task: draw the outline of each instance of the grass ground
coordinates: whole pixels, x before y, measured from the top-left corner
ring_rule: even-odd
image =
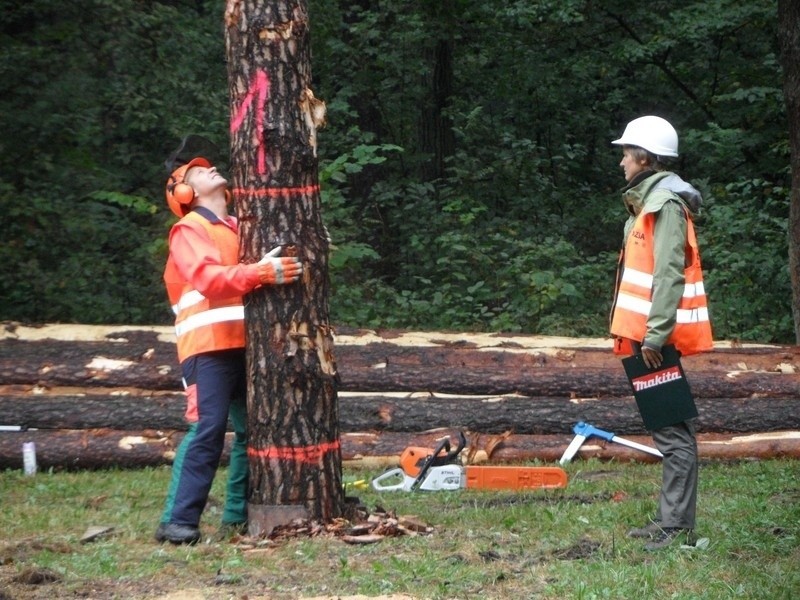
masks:
[[[467,491],[427,493],[375,492],[370,489],[355,492],[370,511],[379,506],[402,515],[415,515],[433,527],[432,534],[389,538],[372,545],[349,545],[335,537],[296,538],[261,547],[231,543],[203,543],[190,548],[156,544],[152,539],[169,479],[169,468],[120,471],[38,473],[30,478],[17,471],[0,472],[0,600],[83,598],[98,599],[236,599],[406,595],[413,598],[448,599],[725,599],[738,598],[776,600],[800,597],[800,461],[778,460],[702,464],[697,535],[708,540],[707,548],[671,547],[655,554],[643,551],[641,542],[624,537],[628,526],[643,524],[653,509],[660,481],[660,466],[577,461],[567,467],[571,481],[565,490],[520,493]],[[212,534],[219,520],[225,473],[220,470],[202,525],[204,534]],[[113,526],[112,534],[82,545],[79,540],[89,526]],[[345,480],[368,479],[378,473],[345,471]]]

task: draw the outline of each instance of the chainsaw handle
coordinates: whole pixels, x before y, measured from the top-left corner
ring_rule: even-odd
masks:
[[[411,484],[410,490],[414,491],[417,487],[424,479],[428,471],[433,464],[435,459],[443,449],[447,452],[449,452],[450,448],[449,438],[446,438],[437,445],[432,454],[428,456],[421,468],[417,476]]]
[[[451,450],[449,437],[444,438],[435,448],[422,465],[418,474],[409,488],[413,491],[423,482],[428,471],[433,466],[437,466],[449,464],[455,462],[458,456],[466,444],[466,439],[463,431],[460,431],[458,444],[456,448]],[[442,458],[438,455],[444,450],[445,454]]]
[[[406,490],[410,486],[409,479],[413,484],[413,480],[405,474],[402,468],[396,468],[387,471],[373,479],[372,484],[373,489],[377,491],[395,491]],[[399,477],[398,476],[402,478],[400,483],[394,484],[383,485],[382,482],[388,479]]]
[[[456,458],[464,448],[466,444],[466,439],[463,431],[459,431],[459,439],[457,447],[453,450],[449,452],[445,458],[445,463],[449,463],[454,462]]]
[[[449,437],[446,437],[437,445],[431,455],[428,456],[421,468],[417,476],[414,480],[411,486],[411,491],[414,491],[421,482],[424,481],[426,475],[431,466],[437,463],[437,457],[443,449],[446,453],[446,457],[450,457],[452,453],[450,451],[450,442]]]

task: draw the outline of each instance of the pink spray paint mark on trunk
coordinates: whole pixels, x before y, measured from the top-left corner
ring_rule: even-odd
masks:
[[[258,175],[263,175],[266,170],[264,135],[265,107],[269,94],[270,83],[266,72],[259,70],[253,76],[247,92],[239,107],[231,117],[230,130],[232,134],[238,131],[248,114],[255,113],[255,125],[258,138],[257,149],[257,162],[256,167]],[[252,106],[255,101],[254,111]]]

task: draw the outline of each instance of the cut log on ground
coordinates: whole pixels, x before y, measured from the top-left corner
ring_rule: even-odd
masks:
[[[618,357],[613,356],[609,339],[580,339],[522,335],[352,330],[339,330],[334,350],[339,376],[340,425],[348,460],[399,456],[405,445],[417,445],[431,428],[464,429],[485,437],[512,430],[513,436],[498,451],[501,460],[557,459],[571,438],[571,427],[580,420],[627,437],[645,434]],[[37,436],[43,445],[40,464],[69,468],[124,467],[167,463],[186,426],[183,420],[184,403],[172,327],[53,325],[34,327],[5,322],[0,334],[0,427],[40,429],[23,433],[0,431],[0,445],[7,465],[21,460],[21,436]],[[760,438],[745,444],[737,433],[761,433],[800,429],[800,346],[738,344],[716,342],[714,351],[683,359],[700,413],[698,431],[723,435],[717,446],[706,445],[706,455],[737,459],[736,450],[748,456],[770,451],[779,456],[793,454],[795,438]],[[648,460],[614,444],[605,444],[598,457],[631,460]]]
[[[33,430],[18,432],[0,431],[0,468],[20,468],[22,442],[34,442],[39,470],[51,468],[73,470],[108,468],[135,468],[171,464],[178,446],[186,432],[170,430],[165,431],[145,430],[136,432],[107,429],[84,429],[80,430]],[[229,434],[225,449],[226,463],[233,434]]]
[[[573,338],[519,334],[494,334],[384,330],[377,331],[351,328],[336,328],[336,353],[355,366],[374,366],[389,359],[409,365],[432,364],[472,366],[484,364],[483,352],[506,351],[506,361],[520,360],[522,364],[560,363],[572,367],[616,367],[620,362],[611,352],[611,340],[604,338]],[[58,342],[66,343],[65,348],[73,347],[73,356],[91,357],[99,355],[133,361],[150,360],[157,364],[176,365],[173,328],[164,326],[121,326],[53,325],[27,326],[5,321],[0,332],[0,342],[29,342],[31,351],[17,345],[20,361],[37,360],[36,351],[43,349],[55,363],[59,360]],[[796,362],[800,353],[799,346],[739,343],[716,340],[713,351],[684,359],[699,370],[736,370],[776,371],[779,362]],[[35,346],[35,342],[45,342],[45,346]],[[47,345],[54,347],[53,351],[47,351]],[[453,355],[459,358],[452,363]]]
[[[373,431],[414,432],[437,428],[452,428],[494,434],[510,431],[520,434],[570,433],[575,422],[586,421],[602,428],[610,427],[619,435],[646,434],[633,397],[609,398],[530,397],[514,395],[471,396],[423,393],[364,393],[340,392],[339,397],[339,421],[342,432]],[[85,429],[104,428],[130,430],[155,429],[186,430],[184,418],[185,401],[182,393],[132,389],[84,388],[26,388],[22,386],[0,386],[0,425],[12,425],[28,429]],[[697,398],[700,415],[696,425],[699,432],[761,432],[800,428],[800,397],[755,396],[748,398]]]
[[[419,390],[455,394],[485,395],[490,394],[514,394],[551,397],[555,396],[604,398],[626,396],[632,391],[622,369],[598,369],[594,368],[570,369],[545,367],[523,371],[500,371],[495,367],[474,368],[429,366],[425,367],[400,367],[388,366],[380,369],[351,369],[341,373],[341,388],[345,391],[361,391],[388,390],[414,392]],[[686,374],[695,397],[714,397],[745,398],[757,394],[767,394],[777,397],[791,397],[800,394],[800,373],[782,374],[783,373],[690,371]]]
[[[738,435],[712,433],[698,435],[698,451],[702,460],[728,460],[785,457],[790,458],[800,458],[800,431],[781,431],[777,432]],[[463,455],[475,454],[474,463],[490,462],[495,464],[531,461],[557,462],[574,436],[558,435],[512,435],[505,437],[498,444],[498,436],[468,433],[468,445]],[[409,435],[389,432],[345,434],[342,438],[342,448],[347,450],[345,457],[350,465],[379,466],[393,466],[398,463],[400,454],[406,446],[433,447],[447,435],[454,439],[459,433],[455,430],[436,430]],[[647,462],[658,462],[660,458],[622,445],[590,437],[583,445],[573,461],[580,459],[590,459]],[[654,447],[651,436],[624,436],[628,440]]]
[[[186,401],[183,392],[172,392],[145,390],[134,388],[53,388],[0,385],[0,425],[10,425],[28,429],[86,429],[107,428],[124,430],[165,429],[185,430],[188,426],[184,419]]]
[[[340,391],[423,391],[458,394],[520,394],[530,396],[624,396],[630,393],[618,358],[613,356],[609,340],[563,338],[534,336],[392,332],[353,331],[348,335],[337,335],[334,352],[341,380]],[[177,391],[182,387],[170,328],[115,329],[110,327],[66,326],[23,327],[8,324],[0,339],[0,385],[15,385],[137,388],[151,390]],[[747,397],[755,394],[800,395],[800,349],[796,346],[734,346],[720,341],[714,351],[686,358],[684,367],[697,397]]]
[[[345,392],[340,394],[340,409],[343,431],[383,431],[406,432],[423,431],[430,428],[451,428],[493,434],[511,431],[517,434],[542,434],[569,433],[578,421],[589,422],[600,428],[611,427],[617,434],[647,434],[633,397],[604,398],[531,397],[513,395],[471,396],[420,393],[414,394],[360,394]],[[800,395],[793,397],[710,398],[697,398],[699,416],[696,425],[699,432],[761,432],[800,428]]]
[[[22,443],[34,441],[39,469],[81,470],[85,469],[150,467],[171,464],[176,449],[185,433],[180,431],[147,431],[135,432],[102,429],[98,430],[68,430],[0,432],[0,469],[22,469]],[[398,465],[401,452],[408,446],[433,447],[445,436],[453,438],[459,433],[455,430],[437,430],[417,433],[349,433],[342,436],[342,456],[346,467],[379,470]],[[574,436],[564,435],[509,435],[498,445],[496,436],[468,433],[468,444],[463,456],[474,456],[474,463],[519,464],[535,461],[556,463]],[[787,457],[800,459],[800,431],[782,431],[763,434],[734,435],[730,434],[698,434],[699,458],[710,460],[730,460]],[[658,462],[658,457],[616,443],[590,438],[582,446],[573,462],[583,459]],[[650,446],[654,444],[649,436],[625,436],[630,440]],[[229,433],[221,464],[227,464],[232,437]]]

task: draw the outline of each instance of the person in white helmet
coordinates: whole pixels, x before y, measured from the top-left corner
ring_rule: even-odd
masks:
[[[644,363],[653,370],[662,365],[662,346],[673,343],[683,356],[711,349],[713,344],[699,254],[693,221],[702,201],[701,195],[695,188],[667,169],[670,159],[678,158],[678,134],[669,122],[657,116],[644,116],[629,122],[621,137],[611,143],[622,147],[621,165],[627,185],[623,190],[623,203],[628,212],[611,316],[611,332],[615,342],[615,353],[625,355],[641,353]],[[645,550],[658,550],[685,536],[690,542],[695,527],[698,471],[697,445],[693,420],[686,420],[652,431],[654,442],[663,455],[661,492],[655,514],[645,526],[632,529],[627,533],[629,537],[648,539]]]

